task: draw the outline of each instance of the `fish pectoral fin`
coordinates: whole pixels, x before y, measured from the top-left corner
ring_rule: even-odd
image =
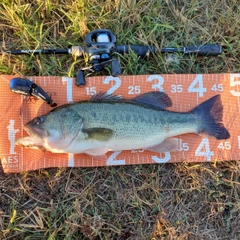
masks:
[[[170,152],[174,151],[179,150],[182,144],[182,140],[178,138],[170,138],[166,139],[161,143],[157,145],[148,148],[146,149],[154,152]]]
[[[90,149],[84,152],[88,155],[94,158],[96,158],[100,160],[106,161],[107,159],[106,152],[107,154],[108,150],[107,148],[100,148],[96,149]]]
[[[100,141],[107,141],[111,138],[113,134],[113,130],[105,128],[89,128],[87,129],[83,129],[82,131],[87,134],[87,138],[90,139],[92,139]]]

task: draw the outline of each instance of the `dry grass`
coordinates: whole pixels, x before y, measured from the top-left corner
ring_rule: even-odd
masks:
[[[83,168],[67,169],[48,169],[18,174],[4,174],[0,169],[0,239],[7,239],[133,239],[240,239],[240,165],[238,161],[195,164],[180,163],[176,164],[146,165],[87,169]],[[158,55],[148,59],[139,59],[134,53],[124,57],[119,56],[124,74],[175,73],[207,73],[240,72],[239,40],[240,8],[237,0],[228,1],[192,0],[187,2],[175,0],[156,0],[90,1],[78,0],[74,1],[48,0],[44,1],[4,0],[0,5],[0,30],[3,48],[24,49],[50,47],[66,48],[70,45],[83,45],[84,36],[89,31],[100,28],[110,28],[117,36],[119,44],[155,44],[159,47],[188,45],[209,42],[218,42],[224,46],[224,53],[216,58],[197,58],[178,55],[179,64],[167,62],[164,55]],[[84,64],[83,59],[74,59],[69,56],[10,56],[5,55],[0,57],[0,73],[4,74],[47,75],[74,76],[76,69]]]
[[[54,239],[118,239],[125,230],[130,232],[131,236],[129,239],[236,239],[240,231],[239,223],[240,217],[239,177],[240,165],[236,162],[208,164],[168,164],[162,165],[118,167],[87,169],[57,169],[43,170],[21,174],[1,175],[1,212],[0,219],[2,236],[8,239]]]

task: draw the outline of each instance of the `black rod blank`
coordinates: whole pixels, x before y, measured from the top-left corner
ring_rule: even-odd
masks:
[[[216,56],[222,53],[222,49],[221,45],[217,44],[204,44],[206,45],[196,46],[187,46],[179,48],[163,48],[159,51],[162,53],[182,53],[186,55],[193,54],[193,55],[204,56]],[[70,54],[78,56],[82,56],[83,54],[87,54],[87,47],[81,47],[76,46],[69,49],[47,49],[25,50],[11,50],[1,51],[0,54],[6,53],[7,54],[19,55],[26,54],[35,54],[33,55],[40,54]],[[122,45],[120,46],[116,46],[112,53],[117,52],[123,54],[127,54],[131,52],[132,51],[139,56],[145,56],[149,54],[155,54],[159,52],[156,46],[144,46],[126,45]]]

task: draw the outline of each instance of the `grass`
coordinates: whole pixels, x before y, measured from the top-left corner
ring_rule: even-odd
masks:
[[[88,239],[152,239],[240,239],[240,166],[239,161],[233,162],[187,163],[110,167],[102,168],[46,169],[18,174],[4,174],[0,168],[0,239]],[[239,40],[240,8],[237,0],[227,1],[193,0],[187,1],[159,0],[87,1],[81,0],[69,1],[55,0],[49,1],[3,0],[0,4],[0,21],[1,45],[3,49],[65,48],[72,45],[83,45],[85,34],[99,28],[110,28],[117,36],[118,44],[154,44],[159,47],[178,46],[207,43],[221,43],[225,51],[218,57],[193,57],[177,55],[179,63],[166,61],[169,56],[159,54],[148,59],[140,59],[133,53],[127,56],[117,56],[121,62],[123,74],[180,73],[209,73],[240,72]],[[76,70],[85,63],[83,59],[75,59],[70,56],[14,56],[2,55],[0,59],[0,74],[44,75],[75,76]],[[96,74],[109,74],[105,71]]]

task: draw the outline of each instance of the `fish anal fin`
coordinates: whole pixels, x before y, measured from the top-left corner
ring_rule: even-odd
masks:
[[[87,138],[90,139],[92,139],[100,141],[107,141],[111,138],[113,134],[113,130],[105,128],[89,128],[87,129],[83,129],[83,132],[87,134]]]
[[[161,143],[157,145],[147,148],[147,150],[155,152],[170,152],[174,151],[179,150],[182,144],[182,140],[178,138],[168,138],[166,139]]]

